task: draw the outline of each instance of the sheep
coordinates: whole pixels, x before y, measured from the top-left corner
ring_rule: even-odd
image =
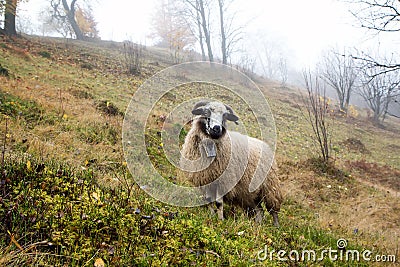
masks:
[[[279,227],[278,213],[283,199],[280,187],[280,182],[276,174],[276,164],[273,160],[273,153],[271,149],[265,142],[234,131],[227,131],[226,126],[226,121],[231,121],[237,124],[238,118],[230,107],[219,102],[200,101],[194,105],[192,112],[195,116],[190,130],[185,138],[181,153],[179,164],[181,171],[181,178],[202,189],[208,204],[215,201],[219,220],[223,220],[223,201],[242,208],[255,216],[255,221],[260,224],[264,215],[262,204],[263,202],[268,211],[272,215],[274,226]],[[215,213],[214,209],[209,205],[211,211]]]

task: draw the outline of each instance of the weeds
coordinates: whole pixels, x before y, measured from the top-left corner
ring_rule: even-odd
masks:
[[[124,62],[126,66],[128,73],[131,74],[135,75],[140,74],[142,66],[143,56],[143,48],[141,45],[134,43],[130,41],[126,41],[123,45],[123,50]]]

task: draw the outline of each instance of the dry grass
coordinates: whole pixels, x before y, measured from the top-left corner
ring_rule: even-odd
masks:
[[[161,60],[161,54],[147,60],[151,62],[160,62],[165,65],[153,64],[146,64],[143,77],[128,76],[118,66],[118,60],[112,60],[116,48],[109,44],[111,48],[97,46],[93,53],[93,44],[82,46],[78,43],[69,43],[67,49],[61,41],[30,40],[29,50],[21,50],[26,43],[7,43],[7,48],[0,48],[2,55],[0,63],[10,69],[11,74],[19,77],[12,78],[0,77],[0,89],[24,100],[33,100],[44,109],[46,114],[53,114],[57,118],[53,124],[39,124],[31,129],[24,126],[20,120],[8,120],[7,153],[15,151],[36,155],[44,159],[56,159],[80,168],[94,168],[104,184],[116,184],[114,166],[124,164],[123,153],[120,140],[121,136],[122,115],[106,114],[98,109],[98,103],[111,103],[120,111],[124,111],[132,94],[147,77],[167,64]],[[400,147],[395,143],[400,137],[400,122],[395,119],[389,119],[384,128],[377,128],[360,116],[353,118],[335,117],[333,144],[336,150],[335,165],[344,175],[330,175],[319,172],[308,159],[313,157],[314,146],[312,142],[311,131],[298,107],[300,102],[297,89],[283,89],[271,82],[263,81],[261,88],[268,98],[275,117],[278,136],[277,159],[280,164],[281,179],[287,198],[302,206],[306,210],[314,214],[319,225],[327,231],[338,233],[344,237],[358,241],[398,255],[398,249],[400,229],[400,170]],[[162,122],[156,118],[166,114],[164,110],[154,112],[153,126],[161,127]],[[251,125],[252,117],[246,117],[246,110],[239,108],[239,113],[247,125]],[[80,68],[81,62],[88,62],[88,53],[93,59],[93,68]],[[52,60],[38,56],[38,52],[46,49],[52,53]],[[5,133],[5,119],[0,121],[0,132]],[[71,55],[77,47],[85,53]],[[239,223],[237,231],[242,229]],[[13,59],[15,53],[19,55]],[[12,59],[12,63],[6,62]]]

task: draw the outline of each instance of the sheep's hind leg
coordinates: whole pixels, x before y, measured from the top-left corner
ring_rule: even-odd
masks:
[[[209,203],[211,204],[208,204],[208,207],[211,215],[214,216],[216,213],[214,208],[213,207],[213,203]]]

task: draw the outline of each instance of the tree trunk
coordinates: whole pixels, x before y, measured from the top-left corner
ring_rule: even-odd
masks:
[[[11,35],[16,35],[16,14],[17,4],[17,0],[6,0],[5,5],[5,12],[4,29],[6,34]]]
[[[222,58],[222,62],[223,64],[227,64],[227,56],[226,39],[224,26],[223,7],[223,0],[218,0],[220,16],[220,20],[221,36],[221,46]]]
[[[203,35],[201,25],[200,19],[199,4],[199,0],[197,0],[196,3],[196,13],[197,17],[196,17],[198,29],[199,35],[199,40],[201,51],[202,57],[202,61],[206,61],[205,51],[204,46]]]
[[[207,26],[208,25],[207,22],[205,13],[204,4],[203,0],[199,0],[200,13],[202,20],[202,25],[205,37],[208,53],[209,61],[212,62],[214,61],[213,56],[211,44],[210,34],[208,29]]]
[[[84,36],[81,30],[76,21],[75,16],[75,5],[77,0],[72,0],[70,8],[68,5],[67,0],[62,0],[62,3],[64,8],[69,22],[76,36],[76,39],[80,40],[84,40]]]

